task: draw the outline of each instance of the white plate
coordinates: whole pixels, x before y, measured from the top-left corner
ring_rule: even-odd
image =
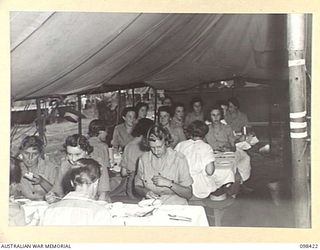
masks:
[[[30,206],[40,206],[38,207],[43,206],[48,206],[49,204],[45,201],[32,201],[25,203],[25,205]]]
[[[32,201],[30,199],[24,198],[21,198],[13,200],[18,203],[23,204],[29,203]]]
[[[138,206],[143,207],[149,207],[154,206],[152,207],[157,207],[162,205],[162,203],[160,199],[147,199],[140,201],[138,204]]]

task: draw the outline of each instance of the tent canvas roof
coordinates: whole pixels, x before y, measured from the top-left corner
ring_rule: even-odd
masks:
[[[98,13],[72,12],[11,12],[10,18],[11,38],[11,93],[14,100],[30,99],[43,96],[62,95],[93,91],[97,89],[106,91],[118,88],[147,85],[168,90],[180,90],[193,87],[199,84],[238,77],[261,80],[284,80],[288,79],[286,42],[285,35],[286,15],[276,14],[204,14]]]

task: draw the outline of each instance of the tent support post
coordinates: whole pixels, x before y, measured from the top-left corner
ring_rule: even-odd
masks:
[[[39,135],[40,138],[43,142],[44,140],[44,120],[41,112],[41,108],[40,99],[38,98],[36,99],[37,113],[37,128]]]
[[[79,114],[78,121],[78,134],[81,135],[82,135],[82,125],[81,110],[82,106],[80,105],[82,105],[81,100],[81,95],[79,94],[77,95],[78,107]]]
[[[135,106],[135,88],[132,88],[132,105]]]
[[[154,106],[154,122],[156,125],[157,119],[157,89],[154,88],[153,91],[154,89],[154,103],[155,101]]]
[[[310,227],[310,189],[308,181],[308,166],[305,153],[307,145],[306,102],[306,87],[305,64],[305,52],[304,29],[305,27],[304,14],[288,14],[287,23],[287,39],[289,76],[289,96],[290,118],[290,132],[292,155],[291,154],[292,164],[292,190],[295,221],[295,227],[306,228]]]
[[[268,131],[268,136],[270,148],[270,152],[272,152],[272,133],[273,125],[272,108],[272,98],[273,92],[272,87],[269,87],[269,92],[268,99],[269,97],[268,110],[269,121],[268,128],[269,126]]]
[[[120,118],[120,113],[121,99],[121,90],[118,90],[118,100],[117,115],[117,124],[119,124]]]

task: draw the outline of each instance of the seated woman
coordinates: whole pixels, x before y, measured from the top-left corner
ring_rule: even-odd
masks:
[[[211,193],[216,191],[217,189],[226,184],[234,181],[234,172],[232,168],[228,169],[224,169],[216,167],[214,162],[215,160],[213,151],[210,145],[204,142],[203,140],[205,136],[208,132],[208,127],[203,121],[195,120],[189,125],[187,129],[191,139],[181,142],[176,146],[175,150],[184,154],[188,162],[190,168],[189,170],[194,182],[192,185],[192,190],[194,197],[202,199],[208,197]]]
[[[122,151],[127,144],[133,139],[131,133],[135,124],[136,116],[136,111],[134,107],[127,107],[122,111],[121,116],[124,121],[124,122],[116,126],[113,133],[113,138],[111,143],[115,152]]]
[[[112,180],[113,179],[109,180],[109,170],[111,166],[110,162],[111,160],[110,156],[109,155],[109,149],[108,145],[106,141],[107,135],[105,121],[97,119],[94,120],[93,120],[89,123],[88,134],[88,140],[90,145],[93,146],[93,151],[90,156],[92,158],[98,161],[101,166],[103,167],[103,171],[102,175],[104,176],[105,174],[104,172],[107,172],[108,176],[108,180],[110,188],[112,187]],[[105,199],[110,202],[109,195],[110,197],[109,192],[107,192],[107,196],[105,198],[101,198],[102,200]]]
[[[183,128],[184,126],[184,120],[185,108],[183,103],[175,103],[172,107],[172,118],[170,123],[171,127],[176,128],[174,127],[179,127]]]
[[[184,155],[175,151],[169,147],[170,139],[170,135],[167,130],[160,126],[154,126],[148,131],[147,144],[151,151],[143,153],[139,160],[137,174],[135,178],[135,191],[142,197],[160,199],[163,204],[179,204],[183,205],[187,204],[187,200],[192,197],[192,190],[191,186],[193,181],[190,175],[188,163]]]
[[[102,120],[95,119],[90,122],[88,130],[88,140],[90,145],[94,148],[92,154],[91,152],[91,157],[96,160],[106,169],[110,168],[110,161],[108,149],[108,145],[106,143],[106,135],[107,135],[104,121]]]
[[[158,110],[158,117],[159,125],[160,125],[168,130],[171,136],[172,140],[171,144],[169,145],[173,148],[180,142],[186,140],[186,136],[185,135],[182,127],[178,126],[172,126],[170,122],[171,118],[170,117],[170,108],[166,106],[160,106]]]
[[[148,117],[147,116],[148,111],[149,107],[148,104],[143,102],[139,102],[136,106],[135,109],[136,107],[136,113],[137,115],[136,124],[140,119]]]
[[[246,152],[240,149],[236,149],[235,144],[236,139],[230,126],[221,123],[221,118],[222,112],[221,107],[216,105],[210,110],[210,115],[212,123],[209,127],[209,131],[205,137],[206,140],[210,145],[214,151],[226,152],[230,151],[235,152],[236,168],[236,173],[235,180],[236,182],[234,186],[234,192],[238,192],[238,187],[240,183],[249,179],[251,170],[250,159]]]
[[[66,151],[66,158],[62,161],[61,166],[55,181],[54,186],[50,192],[46,196],[46,200],[49,202],[54,202],[58,200],[66,194],[72,189],[68,177],[72,169],[79,167],[76,163],[78,159],[85,158],[90,158],[90,155],[94,150],[85,136],[77,134],[67,137],[65,142],[64,147]],[[110,189],[108,170],[102,166],[101,171],[101,176],[99,181],[98,190],[98,200],[110,201],[109,193]]]
[[[92,159],[80,159],[76,161],[77,167],[72,169],[69,176],[69,180],[72,186],[74,191],[69,192],[62,200],[49,206],[41,219],[40,224],[43,225],[110,225],[111,217],[109,211],[102,205],[94,201],[97,190],[97,186],[101,176],[101,165],[96,161]]]
[[[225,117],[228,111],[229,105],[227,100],[218,100],[216,103],[216,105],[220,106],[221,110],[223,111],[222,114],[220,122],[221,120],[221,123],[226,124],[227,124],[226,119],[225,121]]]
[[[124,150],[120,164],[121,168],[121,174],[123,178],[120,184],[116,189],[111,192],[111,196],[117,195],[125,191],[129,198],[135,199],[133,192],[133,185],[134,177],[136,172],[138,159],[147,149],[143,148],[142,141],[147,135],[148,130],[153,126],[153,121],[146,118],[141,118],[134,128],[131,134],[134,138],[133,140],[126,145]]]
[[[203,102],[201,98],[196,97],[195,99],[194,97],[190,103],[191,109],[192,107],[192,112],[191,112],[186,115],[185,122],[185,127],[188,127],[193,121],[197,120],[204,121],[203,104]]]
[[[225,115],[225,119],[228,125],[229,124],[231,126],[232,130],[236,133],[241,133],[244,126],[248,127],[249,126],[249,122],[246,114],[242,112],[239,110],[240,106],[240,104],[238,100],[235,98],[233,97],[228,99],[228,110]]]
[[[13,199],[19,197],[20,197],[21,194],[20,183],[22,175],[22,170],[21,172],[20,164],[18,160],[14,158],[10,158],[10,183],[9,193],[10,197],[9,202],[9,226],[22,226],[26,225],[25,218],[25,214],[23,209],[20,205],[19,203],[15,203]]]
[[[172,98],[170,96],[166,95],[163,100],[162,103],[163,106],[166,106],[171,107],[173,104],[174,103]]]
[[[50,191],[53,185],[58,169],[56,165],[55,165],[46,158],[44,152],[44,144],[40,137],[36,136],[28,136],[23,139],[19,148],[18,157],[21,161],[20,160],[20,165],[22,177],[20,184],[21,191],[21,195],[28,199],[35,200],[44,200],[45,195]]]

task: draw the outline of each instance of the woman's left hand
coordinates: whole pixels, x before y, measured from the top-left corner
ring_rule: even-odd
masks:
[[[172,181],[160,175],[156,175],[150,180],[152,180],[154,185],[161,187],[170,187],[172,185]]]

